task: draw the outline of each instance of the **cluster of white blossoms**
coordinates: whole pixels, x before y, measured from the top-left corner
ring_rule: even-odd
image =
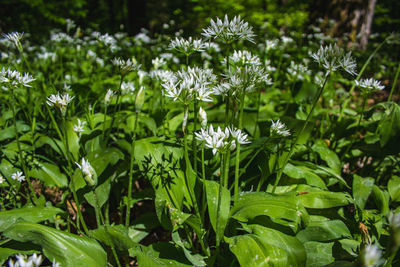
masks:
[[[202,35],[209,39],[219,39],[226,43],[230,43],[237,40],[247,40],[254,43],[253,37],[256,35],[253,32],[252,28],[248,23],[241,20],[240,16],[235,16],[230,22],[227,15],[225,15],[224,21],[218,18],[215,23],[211,18],[210,24],[211,24],[208,28],[204,29]]]
[[[218,152],[223,152],[229,149],[234,150],[237,144],[247,144],[251,142],[247,138],[247,134],[245,134],[239,129],[231,127],[226,127],[223,131],[219,126],[216,131],[215,131],[212,125],[206,129],[202,128],[200,132],[196,132],[195,135],[196,139],[204,143],[206,147],[211,148],[214,155]]]
[[[4,34],[3,33],[3,37],[13,43],[17,49],[21,51],[22,50],[22,46],[20,40],[22,39],[23,35],[23,33],[15,32],[10,32],[12,33]]]
[[[178,100],[184,103],[187,103],[194,99],[201,101],[212,102],[211,94],[213,94],[213,86],[217,79],[210,69],[204,69],[197,67],[188,67],[187,71],[183,69],[179,71],[174,73],[172,77],[168,80],[163,82],[162,85],[165,90],[166,96],[173,98],[174,101]]]
[[[386,87],[382,85],[381,86],[381,82],[372,78],[368,78],[370,79],[363,79],[359,81],[355,80],[355,82],[356,86],[360,87],[362,91],[366,92],[370,92],[375,91],[382,90]]]
[[[275,123],[273,120],[271,120],[272,124],[270,130],[270,136],[275,137],[286,137],[291,135],[290,131],[289,131],[284,123],[280,122],[279,118]]]
[[[311,53],[311,57],[320,65],[321,65],[326,69],[328,73],[336,71],[341,68],[347,72],[352,75],[356,75],[356,66],[357,68],[356,62],[351,56],[351,52],[345,53],[343,49],[339,48],[336,44],[327,46],[321,46],[316,53]]]
[[[4,88],[8,88],[13,89],[20,87],[19,86],[31,87],[30,83],[35,80],[30,74],[26,73],[23,75],[19,72],[15,70],[11,70],[10,68],[5,69],[4,66],[0,72],[0,82],[4,84],[6,87]]]
[[[43,260],[42,255],[34,253],[29,258],[27,255],[19,254],[14,255],[16,259],[15,263],[11,258],[8,262],[8,266],[11,267],[38,267],[42,264]],[[54,260],[53,259],[52,266],[53,267],[61,267],[60,263],[58,263]]]
[[[136,89],[135,90],[135,86],[133,82],[129,82],[130,81],[126,82],[122,82],[121,85],[121,94],[124,95],[132,94],[134,93]]]
[[[150,72],[150,76],[151,78],[159,80],[161,82],[167,82],[169,80],[173,79],[174,73],[172,71],[161,69],[155,69],[157,70],[153,70]]]
[[[194,39],[190,36],[187,40],[181,37],[177,37],[173,40],[171,40],[171,42],[169,46],[170,49],[174,49],[177,51],[186,55],[189,55],[195,52],[199,52],[204,51],[205,47],[206,49],[206,44],[203,40],[199,39]]]
[[[141,65],[134,62],[129,59],[128,60],[124,60],[120,58],[115,58],[112,60],[112,64],[118,68],[121,75],[124,76],[130,72],[138,70],[141,66]]]
[[[290,80],[295,81],[301,81],[305,80],[306,76],[307,76],[311,75],[311,71],[304,65],[300,63],[297,64],[293,61],[291,61],[291,63],[287,70],[287,74]]]
[[[19,182],[25,181],[25,177],[22,172],[18,171],[17,172],[12,174],[11,177],[13,180],[17,180]]]
[[[157,58],[152,59],[153,68],[156,70],[166,65],[167,63],[165,59],[160,57],[155,57]]]
[[[104,98],[104,102],[107,106],[109,104],[112,98],[115,94],[115,92],[113,90],[109,89],[108,89]]]
[[[80,164],[76,162],[75,163],[82,172],[83,176],[86,181],[90,186],[94,186],[97,182],[97,175],[95,171],[88,160],[84,158],[82,158],[81,163],[82,164]]]
[[[67,93],[60,95],[59,93],[55,94],[57,95],[53,94],[48,97],[46,102],[49,106],[58,108],[61,112],[63,116],[65,116],[68,104],[71,102],[74,97],[72,95],[72,97]]]
[[[235,50],[233,54],[230,56],[229,57],[229,61],[233,63],[234,65],[238,67],[249,66],[260,66],[261,64],[260,58],[258,56],[250,54],[252,53],[250,52],[245,50],[241,50],[237,51]],[[226,60],[224,62],[226,65]]]
[[[0,184],[4,183],[6,181],[3,176],[0,175]]]

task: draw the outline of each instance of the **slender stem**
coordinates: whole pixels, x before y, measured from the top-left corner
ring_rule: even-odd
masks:
[[[201,220],[204,225],[204,221],[206,206],[207,201],[206,198],[206,186],[205,167],[205,159],[204,161],[205,155],[205,145],[203,142],[201,152],[201,163],[202,173],[203,189],[202,200],[201,219]]]
[[[240,157],[240,151],[241,145],[238,141],[237,143],[236,153],[235,164],[235,172],[234,191],[234,203],[236,203],[238,198],[239,192],[239,177]],[[242,128],[243,112],[244,106],[244,102],[245,92],[243,89],[240,101],[239,120],[238,125],[238,129],[241,130]]]
[[[224,153],[220,153],[220,164],[221,162],[220,169],[220,179],[218,195],[217,211],[216,226],[216,245],[217,253],[219,252],[220,238],[218,234],[219,224],[219,219],[221,204],[222,189],[224,180],[225,173],[224,166],[224,156],[223,158]]]
[[[76,204],[77,212],[77,218],[76,218],[78,230],[80,230],[79,221],[81,222],[83,228],[86,235],[90,234],[89,233],[89,231],[83,217],[80,209],[80,205],[78,197],[76,191],[75,184],[73,179],[71,179],[71,188],[74,200]]]
[[[194,121],[193,135],[192,144],[193,156],[194,172],[197,176],[197,144],[196,139],[194,136],[195,136],[194,132],[195,133],[197,129],[197,125],[198,105],[198,101],[196,98],[194,101],[193,107],[194,105]]]
[[[105,138],[106,144],[108,140],[109,138],[109,134],[110,136],[115,120],[116,114],[117,114],[120,107],[119,102],[120,102],[121,94],[121,88],[124,76],[122,74],[121,76],[119,86],[117,92],[117,96],[116,103],[117,107],[114,110],[112,117],[110,128],[107,132],[107,136]]]
[[[15,90],[11,89],[11,105],[13,117],[13,120],[15,135],[17,146],[19,157],[26,180],[27,180],[28,186],[31,192],[31,196],[33,199],[33,203],[35,206],[38,199],[37,198],[34,189],[31,183],[29,174],[26,165],[25,160],[23,156],[21,147],[19,139],[18,128],[17,130],[16,113],[14,103],[15,103],[14,96],[14,91]]]
[[[392,86],[388,99],[388,102],[392,101],[391,100],[392,95],[394,91],[397,81],[400,71],[400,61],[395,75],[395,76]]]
[[[136,131],[138,123],[139,113],[137,110],[134,124],[132,141],[131,146],[130,170],[129,175],[128,192],[128,196],[126,209],[126,213],[125,224],[127,227],[129,226],[130,218],[131,201],[133,176],[134,155],[136,136]]]
[[[307,126],[309,120],[315,108],[318,101],[321,96],[326,84],[328,79],[330,75],[330,72],[328,71],[325,76],[325,77],[324,81],[317,94],[316,98],[315,98],[310,111],[307,116],[304,124],[300,131],[297,135],[295,139],[290,148],[290,149],[285,158],[282,165],[279,169],[276,178],[272,191],[272,193],[274,193],[278,185],[282,175],[284,169],[286,165],[293,153],[297,144],[298,140]]]
[[[254,138],[257,132],[258,123],[259,115],[259,111],[261,99],[261,87],[258,87],[257,95],[256,106],[256,116],[254,130],[253,134],[253,138]]]
[[[107,113],[107,109],[108,105],[106,103],[105,106],[104,110],[103,125],[103,139],[105,135],[106,120]]]

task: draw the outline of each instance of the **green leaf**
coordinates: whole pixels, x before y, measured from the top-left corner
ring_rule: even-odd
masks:
[[[335,259],[332,254],[332,250],[334,243],[335,242],[328,243],[324,243],[311,241],[309,242],[304,243],[304,246],[306,250],[307,256],[307,261],[306,266],[309,267],[319,267],[324,266],[331,263],[335,261]]]
[[[106,266],[107,263],[106,254],[102,247],[94,240],[58,230],[45,226],[28,222],[18,222],[6,230],[3,235],[9,238],[22,242],[31,242],[42,247],[42,251],[47,258],[52,261],[54,260],[59,263],[64,267],[74,267],[79,266],[92,267],[97,267]]]
[[[326,143],[322,140],[317,140],[313,146],[312,149],[316,152],[318,153],[322,160],[324,160],[327,164],[336,174],[340,175],[341,171],[341,165],[340,160],[336,153],[334,151],[330,150]]]
[[[359,206],[362,209],[364,209],[367,200],[373,188],[374,183],[374,179],[368,177],[364,178],[354,174],[353,179],[353,187],[352,185],[353,192],[353,196],[355,204]]]
[[[335,207],[345,206],[349,204],[354,203],[350,195],[346,193],[339,192],[321,191],[311,191],[304,194],[298,195],[297,197],[302,204],[307,208],[319,209],[323,209]]]
[[[386,216],[389,212],[389,202],[390,196],[389,198],[389,193],[386,191],[381,190],[377,185],[374,185],[373,187],[372,194],[374,198],[376,204],[380,212],[380,214]]]
[[[60,171],[59,167],[53,164],[44,162],[39,162],[35,160],[34,159],[35,167],[31,170],[29,172],[30,176],[38,179],[44,182],[47,186],[51,186],[64,187],[68,186],[68,179],[65,174]]]
[[[304,179],[305,184],[316,186],[322,189],[327,189],[327,188],[324,182],[319,176],[315,174],[309,169],[303,166],[297,166],[290,164],[292,163],[287,163],[285,167],[283,172],[288,176],[292,178],[299,179]]]
[[[217,182],[213,181],[206,181],[206,187],[207,203],[209,214],[211,224],[219,239],[221,241],[224,234],[224,231],[228,220],[230,208],[230,204],[231,198],[229,190],[223,187],[221,188],[222,192],[221,191],[220,210],[218,214],[218,210],[219,192],[220,186]],[[218,218],[218,227],[217,224],[217,216]]]
[[[351,237],[351,233],[347,227],[342,221],[338,220],[329,220],[327,221],[314,221],[310,222],[308,226],[297,234],[297,238],[302,242],[315,241],[331,241],[347,237]]]
[[[277,195],[261,192],[250,192],[246,193],[242,193],[239,197],[237,203],[231,208],[230,217],[240,221],[246,222],[258,216],[263,215],[268,216],[278,223],[291,227],[296,231],[298,225],[300,224],[302,216],[308,214],[301,204],[302,203],[297,203],[296,198],[292,195]]]
[[[204,260],[205,257],[198,254],[194,254],[186,248],[181,239],[178,231],[176,231],[172,233],[172,238],[175,244],[177,245],[183,250],[186,257],[194,266],[206,266],[206,264]]]
[[[124,250],[128,250],[133,247],[139,245],[131,239],[128,234],[128,229],[123,225],[108,225],[107,227],[103,226],[94,230],[89,231],[90,236],[96,239],[109,246],[114,245],[114,247],[122,251]]]
[[[392,137],[398,136],[398,135],[400,131],[400,106],[397,104],[392,102],[389,107],[386,107],[386,110],[378,126],[378,132],[380,136],[380,143],[381,147],[385,146]]]
[[[26,207],[22,208],[5,211],[0,211],[0,232],[5,230],[19,220],[22,220],[34,223],[36,223],[51,219],[59,213],[63,212],[61,209],[53,207]]]
[[[396,176],[393,176],[389,181],[387,186],[391,199],[396,202],[400,202],[400,177]]]

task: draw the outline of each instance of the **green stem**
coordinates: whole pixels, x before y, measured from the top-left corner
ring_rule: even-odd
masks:
[[[282,165],[279,169],[276,178],[272,191],[272,193],[274,193],[278,185],[285,167],[293,153],[297,144],[298,140],[307,126],[309,120],[315,108],[318,101],[321,96],[326,84],[328,79],[330,75],[330,72],[328,71],[325,76],[325,77],[324,81],[317,94],[316,98],[315,98],[310,111],[307,116],[304,124],[299,133],[297,134],[295,139],[290,148],[290,149],[285,158]]]
[[[258,87],[257,97],[256,104],[256,116],[254,130],[253,135],[253,137],[254,139],[257,132],[258,123],[259,115],[259,111],[261,99],[261,87]]]
[[[121,76],[118,90],[117,91],[117,96],[116,103],[117,107],[114,110],[112,117],[110,128],[107,132],[107,134],[105,138],[105,142],[107,145],[108,140],[112,130],[115,120],[116,114],[117,114],[120,107],[120,104],[119,104],[121,96],[121,88],[124,76],[122,74]]]
[[[32,203],[36,205],[37,199],[35,192],[31,183],[30,178],[22,152],[21,146],[20,144],[19,137],[16,120],[16,114],[15,107],[14,102],[15,104],[14,95],[14,91],[15,90],[11,89],[11,105],[13,117],[13,120],[15,135],[17,146],[19,157],[26,180],[27,180],[28,186],[31,192],[31,196],[33,199]]]
[[[194,172],[197,176],[197,144],[195,136],[195,133],[197,129],[197,125],[198,105],[198,101],[196,98],[194,101],[194,126],[192,134],[193,134],[192,144],[193,156]]]
[[[202,210],[201,216],[201,220],[204,225],[205,214],[206,208],[207,207],[206,202],[207,204],[206,195],[206,186],[205,167],[205,159],[204,161],[205,155],[205,146],[203,142],[201,152],[201,160],[202,176],[203,186],[202,203],[202,207],[201,212]]]
[[[137,110],[134,124],[132,141],[131,146],[130,170],[129,175],[128,192],[128,196],[126,209],[126,213],[125,224],[127,227],[129,226],[130,218],[131,201],[133,177],[134,154],[136,137],[136,131],[138,123],[139,113]]]
[[[400,61],[395,75],[395,76],[391,89],[388,99],[388,103],[389,101],[390,103],[392,95],[394,91],[397,81],[400,71]]]
[[[235,165],[235,172],[234,191],[234,203],[236,203],[239,195],[239,177],[240,157],[240,151],[241,145],[238,141],[237,144],[236,152]],[[243,113],[244,107],[244,102],[245,92],[244,89],[241,96],[240,103],[239,118],[238,129],[241,130],[242,128]]]
[[[225,153],[220,153],[220,164],[221,162],[220,169],[220,179],[218,195],[217,211],[216,226],[216,244],[217,254],[218,256],[220,242],[220,238],[217,232],[218,232],[219,226],[219,219],[221,204],[222,189],[224,180],[225,173],[224,166],[224,162],[223,155]]]

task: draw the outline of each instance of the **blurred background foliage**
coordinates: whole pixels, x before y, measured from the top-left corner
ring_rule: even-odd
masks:
[[[32,34],[33,39],[39,39],[48,35],[48,31],[55,28],[64,28],[66,18],[70,18],[82,28],[89,27],[101,32],[113,33],[123,31],[133,35],[139,32],[141,28],[147,28],[151,33],[160,32],[174,32],[181,29],[187,34],[192,34],[208,24],[211,18],[221,17],[227,14],[231,17],[239,14],[257,30],[263,31],[272,37],[280,32],[294,31],[303,32],[311,24],[316,24],[316,18],[320,17],[325,19],[330,17],[326,10],[322,10],[324,6],[329,8],[328,12],[332,12],[329,6],[336,5],[340,12],[344,10],[340,5],[351,2],[355,7],[365,5],[372,0],[332,0],[328,1],[312,0],[0,0],[0,32],[21,31]],[[400,22],[400,0],[380,0],[376,2],[374,18],[371,32],[389,33],[399,28]],[[165,24],[170,25],[167,30]],[[174,21],[171,27],[171,19]]]

